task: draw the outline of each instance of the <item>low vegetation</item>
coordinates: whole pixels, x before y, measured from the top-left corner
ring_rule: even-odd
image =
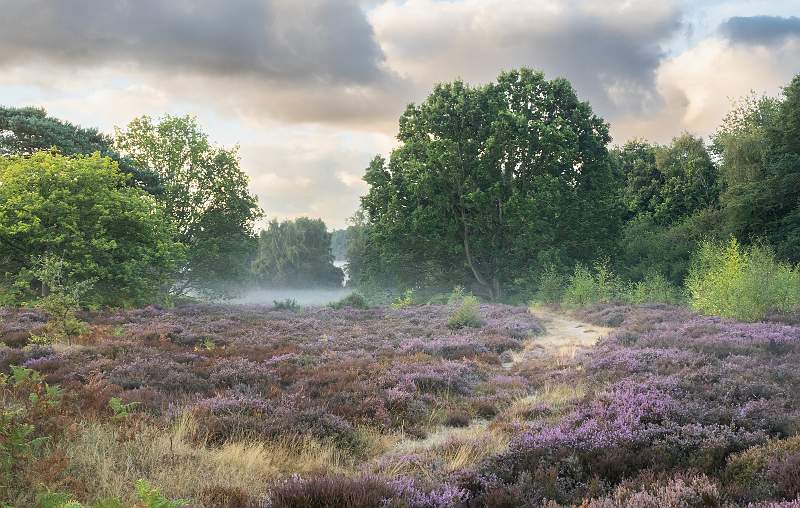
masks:
[[[743,247],[733,238],[728,244],[703,243],[696,255],[686,283],[693,308],[704,313],[748,321],[762,320],[772,313],[789,313],[800,310],[800,268],[778,260],[769,248],[762,246]]]
[[[0,347],[0,369],[10,374],[2,378],[3,495],[12,506],[184,506],[247,506],[339,506],[375,506],[376,500],[396,506],[482,506],[500,498],[512,506],[566,505],[631,506],[632,499],[651,499],[656,505],[683,506],[701,496],[710,507],[797,497],[799,398],[800,326],[775,323],[744,323],[695,314],[686,308],[666,305],[596,304],[575,311],[587,321],[617,329],[592,349],[555,363],[538,355],[509,365],[502,358],[535,342],[542,325],[526,308],[481,304],[481,326],[451,329],[453,305],[413,305],[400,308],[306,308],[301,313],[269,307],[186,306],[97,313],[85,316],[88,327],[69,348],[26,343],[48,321],[41,311],[3,310],[0,340],[10,345]]]

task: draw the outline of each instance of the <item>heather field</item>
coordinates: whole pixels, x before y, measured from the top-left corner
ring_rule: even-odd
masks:
[[[3,494],[11,506],[42,506],[60,494],[87,504],[113,498],[129,504],[138,500],[134,485],[140,480],[181,506],[231,507],[290,506],[399,506],[422,507],[503,506],[679,507],[700,506],[800,506],[800,441],[800,326],[773,322],[749,324],[695,314],[679,306],[593,305],[571,313],[494,304],[479,306],[480,323],[454,330],[448,304],[363,309],[316,307],[281,310],[265,306],[190,305],[82,315],[90,327],[71,344],[31,344],[47,320],[38,310],[0,310],[0,368],[5,375],[1,400],[8,407],[19,407],[18,424],[31,425],[26,437],[1,436],[14,460],[4,465]]]

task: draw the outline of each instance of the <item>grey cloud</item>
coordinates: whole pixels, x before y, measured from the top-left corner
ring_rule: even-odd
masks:
[[[791,36],[800,36],[800,18],[796,17],[764,16],[753,16],[749,17],[733,17],[724,22],[719,29],[721,34],[734,43],[755,44],[772,44],[779,43]]]
[[[383,53],[358,2],[353,0],[106,0],[95,0],[0,0],[0,48],[0,64],[20,63],[35,60],[86,66],[108,63],[131,63],[147,69],[228,76],[245,75],[278,82],[312,82],[332,84],[372,83],[388,79],[383,68]]]
[[[622,8],[618,16],[607,14],[623,3],[609,2],[606,12],[599,12],[595,3],[582,0],[570,0],[561,5],[565,8],[552,15],[547,9],[525,9],[527,3],[508,0],[496,3],[504,13],[484,12],[480,3],[472,3],[475,8],[467,13],[463,10],[441,11],[441,26],[447,26],[447,31],[434,24],[414,27],[415,14],[396,21],[389,16],[379,20],[378,33],[381,40],[388,39],[390,43],[386,50],[389,62],[409,66],[411,74],[423,74],[428,81],[451,80],[458,76],[472,82],[483,82],[493,79],[500,70],[525,66],[543,70],[549,78],[563,76],[571,81],[582,98],[589,100],[597,111],[608,117],[633,111],[641,112],[658,105],[659,98],[655,86],[655,72],[666,56],[662,45],[683,27],[683,11],[680,4],[674,3],[669,8],[649,9],[645,20],[641,10],[626,13]],[[436,3],[417,2],[418,10],[436,8]]]

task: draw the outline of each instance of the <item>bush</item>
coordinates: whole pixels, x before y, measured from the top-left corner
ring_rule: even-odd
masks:
[[[463,288],[458,287],[454,291],[450,299],[451,306],[457,306],[448,321],[447,326],[452,329],[457,329],[469,327],[472,328],[480,328],[483,324],[483,320],[480,315],[480,307],[478,299],[473,295],[464,294]]]
[[[661,274],[655,272],[651,272],[646,275],[644,279],[631,285],[627,293],[626,298],[629,302],[634,304],[655,303],[662,303],[675,304],[681,302],[681,296],[680,291]]]
[[[537,302],[548,304],[553,304],[560,303],[564,295],[566,283],[566,277],[554,269],[548,267],[540,277],[538,287],[534,299]]]
[[[68,157],[41,152],[28,157],[0,158],[0,234],[5,238],[0,244],[0,274],[18,274],[34,285],[17,286],[16,297],[17,303],[29,301],[37,282],[30,279],[34,253],[58,252],[64,262],[63,279],[81,281],[96,279],[92,292],[87,295],[87,303],[98,305],[130,305],[153,302],[172,282],[185,251],[184,247],[173,239],[174,227],[149,195],[128,185],[128,177],[120,172],[115,162],[97,155]],[[9,288],[14,281],[8,279],[0,282]]]
[[[800,488],[800,470],[798,462],[800,455],[800,435],[790,438],[771,441],[765,445],[754,447],[730,457],[725,470],[725,478],[730,486],[731,493],[738,498],[748,500],[777,496],[793,498],[798,495],[797,489]]]
[[[365,476],[354,478],[349,478],[342,476],[323,476],[304,479],[294,478],[277,485],[270,493],[270,499],[272,508],[292,507],[290,508],[318,507],[322,506],[330,508],[370,508],[384,505],[385,500],[392,499],[395,490],[385,481],[377,478]]]
[[[82,299],[86,293],[90,291],[93,281],[83,281],[79,283],[67,284],[64,279],[65,264],[63,260],[54,256],[43,256],[37,260],[33,274],[48,291],[47,295],[38,300],[36,306],[44,310],[50,318],[44,328],[44,335],[31,337],[33,342],[46,343],[55,341],[70,344],[73,338],[87,332],[88,326],[76,318],[76,313],[80,308]]]
[[[746,321],[761,321],[770,313],[789,313],[800,308],[800,268],[778,261],[770,248],[759,245],[744,249],[733,237],[727,245],[704,242],[695,254],[686,285],[690,294],[692,307],[699,312]]]
[[[391,307],[396,310],[397,310],[409,307],[414,304],[415,294],[414,289],[407,289],[403,294],[403,296],[398,297],[392,302]]]
[[[337,310],[348,307],[358,309],[368,309],[369,306],[365,297],[359,293],[355,292],[335,302],[330,303],[329,306],[333,309]]]
[[[273,305],[275,310],[282,310],[295,311],[297,308],[297,301],[291,298],[287,298],[284,300],[274,300]]]
[[[581,264],[576,265],[574,273],[569,279],[569,283],[564,292],[563,302],[569,305],[580,306],[593,304],[617,302],[623,299],[624,286],[609,267],[607,262],[602,261],[596,263],[593,271]]]

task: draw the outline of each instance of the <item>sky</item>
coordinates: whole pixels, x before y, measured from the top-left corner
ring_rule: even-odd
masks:
[[[524,66],[542,70],[548,78],[565,77],[610,125],[615,145],[636,137],[664,143],[684,131],[710,136],[735,100],[753,92],[774,95],[800,70],[800,0],[169,0],[0,0],[0,104],[9,106],[40,105],[54,116],[111,133],[139,115],[194,114],[216,144],[240,147],[241,163],[268,218],[321,217],[331,228],[344,226],[367,189],[360,177],[375,154],[387,156],[396,144],[397,121],[407,104],[423,101],[436,83],[462,79],[475,85],[492,81],[501,71]]]

